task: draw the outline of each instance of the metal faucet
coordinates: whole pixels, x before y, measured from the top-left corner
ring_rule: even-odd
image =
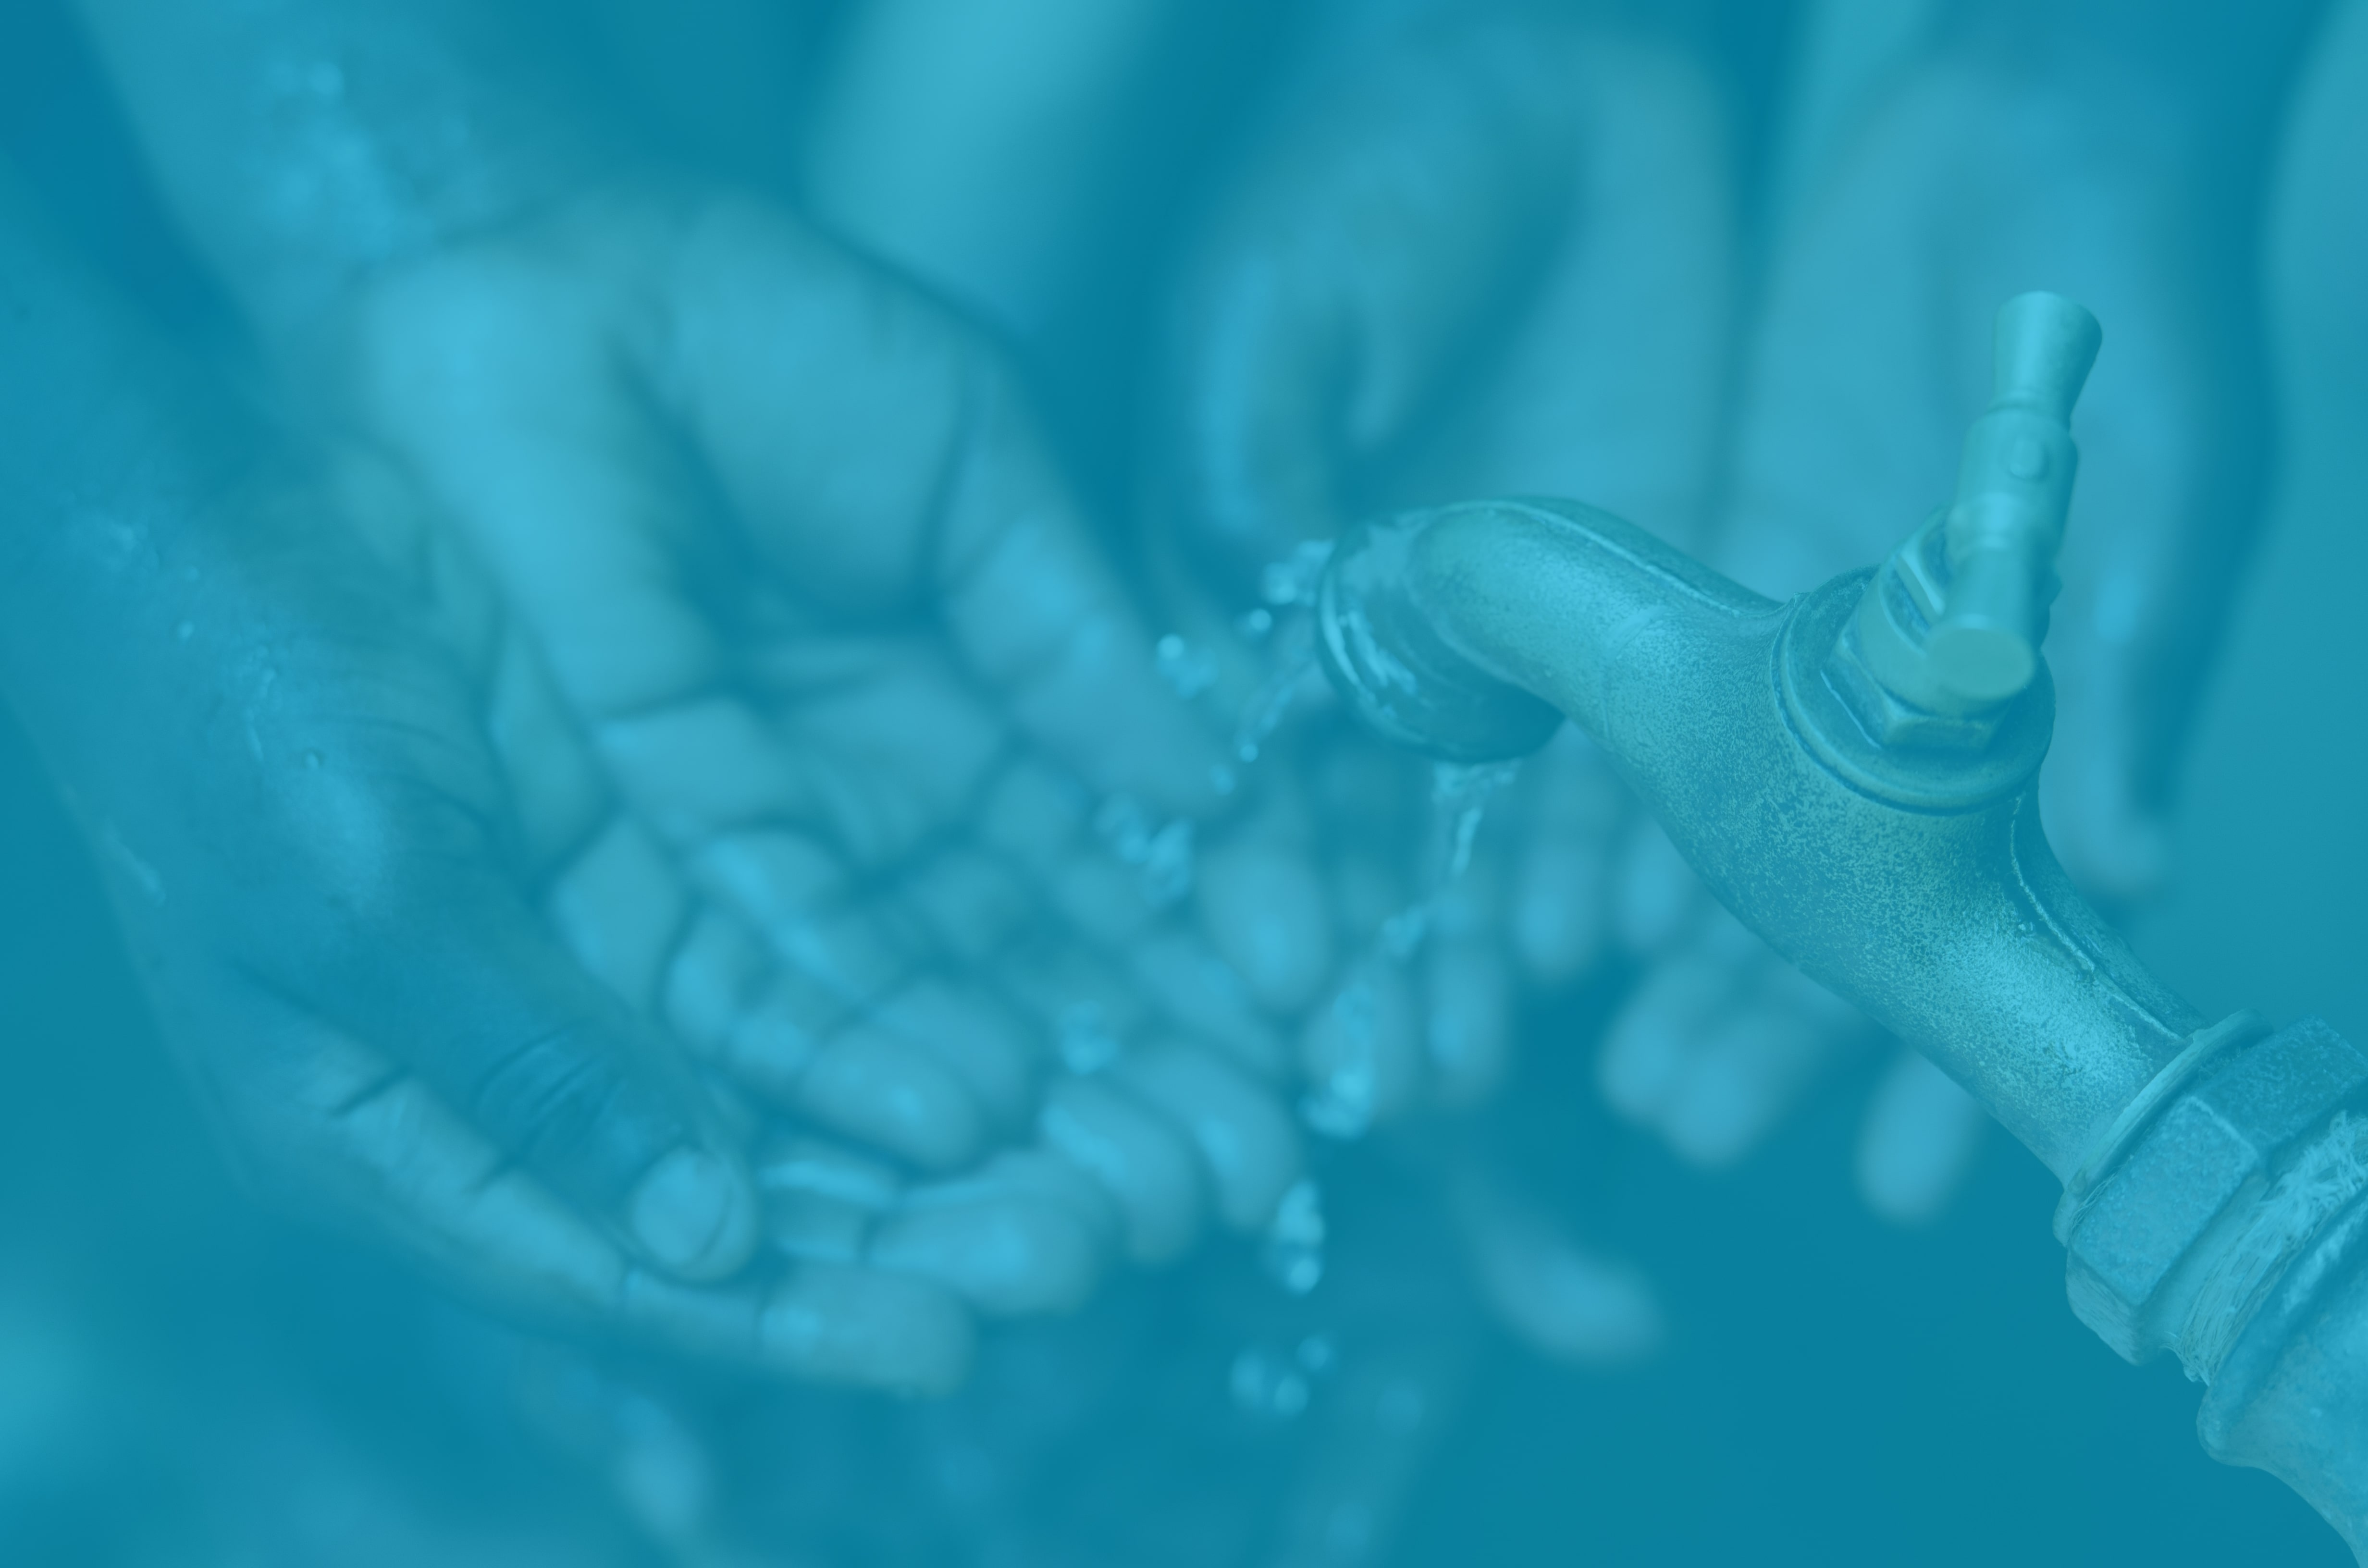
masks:
[[[1318,641],[1326,672],[1353,711],[1383,736],[1445,759],[1474,763],[1525,756],[1569,718],[1593,736],[1720,900],[1783,956],[1925,1053],[1974,1095],[2066,1184],[2055,1219],[2074,1311],[2133,1363],[2169,1348],[2207,1389],[2198,1430],[2214,1458],[2275,1472],[2321,1510],[2368,1564],[2368,1060],[2317,1018],[2277,1031],[2251,1012],[2212,1023],[2156,978],[2070,886],[2044,836],[2034,785],[2054,726],[2054,692],[2040,650],[2078,460],[2067,421],[2100,343],[2095,319],[2068,300],[2035,292],[2007,301],[1996,320],[1994,400],[1968,432],[1955,494],[1884,560],[1782,605],[1760,597],[1620,518],[1571,502],[1523,499],[1461,504],[1360,524],[1336,547],[1317,594]]]

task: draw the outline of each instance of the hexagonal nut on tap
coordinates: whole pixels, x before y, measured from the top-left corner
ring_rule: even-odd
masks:
[[[2085,1191],[2080,1173],[2067,1187],[2068,1214],[2058,1224],[2067,1246],[2067,1293],[2077,1313],[2124,1358],[2136,1363],[2183,1339],[2188,1315],[2225,1257],[2238,1250],[2259,1254],[2264,1242],[2257,1200],[2337,1113],[2368,1100],[2368,1058],[2317,1018],[2309,1018],[2245,1047],[2169,1098]],[[2246,1267],[2283,1267],[2283,1259],[2253,1259]]]

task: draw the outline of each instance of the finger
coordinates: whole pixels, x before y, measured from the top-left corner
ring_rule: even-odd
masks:
[[[998,1150],[965,1179],[996,1194],[1025,1199],[1060,1210],[1086,1230],[1099,1256],[1115,1256],[1124,1241],[1124,1215],[1108,1191],[1067,1159],[1041,1147]]]
[[[2123,243],[2057,260],[2064,289],[2113,324],[2113,340],[2081,402],[2079,500],[2060,559],[2063,590],[2049,612],[2048,658],[2058,683],[2057,739],[2040,779],[2051,835],[2068,871],[2090,896],[2127,905],[2159,894],[2171,869],[2164,817],[2195,695],[2210,668],[2233,597],[2227,587],[2251,548],[2271,435],[2259,365],[2237,335],[2199,329],[2210,308],[2199,293],[2164,283],[2162,249],[2136,238],[2184,229],[2192,192],[2127,170],[2097,171],[2088,180],[2122,211]]]
[[[687,232],[675,262],[676,329],[654,352],[653,378],[697,435],[737,510],[786,577],[814,596],[842,590],[853,603],[930,603],[968,667],[1029,733],[1101,790],[1125,790],[1172,812],[1207,810],[1216,750],[1152,667],[1152,639],[1099,551],[1002,369],[945,319],[784,219],[744,203],[710,208]]]
[[[1338,361],[1351,324],[1321,286],[1320,259],[1290,255],[1251,220],[1245,232],[1224,236],[1220,255],[1199,280],[1176,336],[1184,347],[1176,421],[1183,544],[1233,605],[1254,604],[1261,597],[1261,574],[1304,540],[1331,538],[1345,519],[1331,440],[1339,395],[1329,370]]]
[[[643,1012],[654,1007],[664,968],[691,912],[690,895],[677,869],[635,817],[616,814],[557,876],[544,901],[548,918],[578,963],[628,1006]]]
[[[1720,91],[1682,51],[1596,33],[1584,40],[1558,88],[1571,108],[1572,179],[1563,194],[1573,218],[1562,228],[1501,364],[1471,411],[1476,430],[1444,494],[1576,495],[1686,547],[1699,529],[1714,459],[1732,335],[1736,207]]]
[[[450,1108],[424,1081],[340,1032],[306,1022],[290,1025],[283,1063],[249,1104],[233,1097],[230,1109],[268,1158],[282,1148],[322,1167],[326,1179],[282,1184],[293,1193],[339,1196],[380,1220],[410,1246],[498,1291],[514,1305],[552,1312],[603,1310],[614,1298],[629,1261],[600,1228],[520,1170],[506,1167],[500,1149]]]
[[[1617,1112],[1640,1123],[1657,1124],[1674,1099],[1706,1029],[1724,1011],[1737,984],[1733,964],[1696,949],[1681,949],[1659,960],[1646,973],[1609,1029],[1598,1065],[1599,1085],[1607,1103]]]
[[[986,785],[977,815],[977,842],[1019,872],[1070,929],[1105,947],[1121,947],[1151,924],[1172,890],[1156,885],[1164,875],[1190,874],[1190,838],[1176,832],[1186,824],[1155,824],[1132,800],[1107,798],[1098,812],[1084,788],[1034,755],[1016,755]],[[1172,846],[1185,851],[1175,865],[1162,869],[1153,862]],[[1121,853],[1134,856],[1134,865],[1122,863]]]
[[[737,672],[799,763],[811,819],[850,864],[867,871],[903,865],[972,810],[981,787],[1016,749],[1010,723],[925,624],[890,632],[841,627],[760,582],[750,591],[754,602],[735,623]]]
[[[1114,1087],[1089,1078],[1065,1078],[1053,1085],[1038,1119],[1044,1145],[1097,1182],[1109,1194],[1125,1218],[1127,1252],[1138,1263],[1154,1264],[1170,1260],[1187,1248],[1198,1233],[1208,1199],[1196,1153],[1185,1135]]]
[[[796,1081],[795,1106],[820,1123],[930,1170],[951,1170],[974,1159],[986,1140],[986,1119],[964,1083],[928,1050],[871,1020],[858,1020],[821,1045]]]
[[[1979,1103],[1919,1054],[1903,1048],[1896,1055],[1877,1087],[1862,1125],[1855,1168],[1860,1192],[1874,1212],[1897,1224],[1917,1225],[1935,1219],[1964,1186],[1982,1145],[1990,1119]]]
[[[623,375],[609,325],[617,310],[607,268],[591,265],[563,273],[531,256],[490,250],[462,253],[446,266],[404,270],[370,292],[356,328],[363,382],[354,390],[371,426],[411,463],[448,515],[457,520],[541,643],[560,688],[582,712],[599,718],[639,711],[709,688],[724,665],[715,639],[681,588],[677,551],[697,531],[693,503],[664,439]],[[635,256],[652,234],[627,231],[618,248]]]
[[[948,503],[936,579],[946,626],[974,672],[1037,743],[1101,791],[1125,793],[1170,814],[1206,816],[1219,804],[1220,745],[1156,673],[1153,637],[1054,480],[1034,438],[1004,397],[986,398]]]
[[[484,724],[514,806],[530,878],[537,882],[579,850],[610,816],[609,788],[587,743],[578,733],[529,636],[513,625],[501,635],[486,699]]]
[[[1034,893],[1010,868],[974,845],[951,846],[925,858],[897,881],[896,895],[916,915],[952,961],[967,964],[980,963],[1027,931],[1039,913]]]
[[[1145,995],[1110,964],[1076,941],[1048,936],[1016,948],[998,959],[994,972],[1004,993],[1052,1036],[1060,1062],[1072,1074],[1087,1074],[1107,1067],[1148,1028],[1154,1012]]]
[[[763,1202],[765,1233],[769,1244],[791,1257],[852,1264],[861,1259],[875,1222],[900,1199],[903,1185],[892,1167],[852,1151],[807,1135],[776,1141],[757,1160],[755,1172]]]
[[[871,1243],[870,1260],[875,1267],[937,1281],[982,1312],[996,1316],[1040,1315],[1072,1312],[1087,1300],[1098,1281],[1102,1260],[1090,1230],[1066,1208],[1023,1194],[995,1190],[991,1183],[962,1181],[943,1187],[916,1187],[897,1210],[884,1218]]]
[[[718,835],[700,846],[689,863],[696,887],[743,918],[780,961],[847,1006],[876,1003],[904,983],[928,956],[915,934],[887,918],[886,909],[857,900],[847,871],[837,857],[809,835],[768,827]]]
[[[1006,1014],[991,1001],[934,990],[921,995],[904,1015],[923,1024],[951,1019],[940,1051],[909,1035],[892,1012],[901,992],[869,1005],[852,1005],[795,968],[783,964],[732,915],[712,907],[699,912],[675,954],[663,986],[665,1015],[681,1038],[736,1080],[778,1105],[802,1112],[835,1131],[930,1169],[949,1169],[975,1156],[991,1119],[964,1074],[992,1080],[998,1070],[993,1059],[1008,1044]],[[825,935],[803,946],[809,956],[831,945]]]
[[[305,1027],[297,1077],[267,1114],[317,1166],[315,1186],[359,1199],[395,1236],[480,1292],[531,1314],[620,1329],[677,1350],[751,1362],[799,1377],[916,1392],[949,1390],[966,1373],[971,1347],[970,1325],[951,1295],[916,1281],[841,1269],[804,1269],[775,1284],[712,1288],[677,1283],[649,1273],[443,1102],[422,1080],[394,1072],[389,1060],[335,1032]]]
[[[505,883],[438,874],[414,886],[393,878],[351,931],[309,934],[308,958],[282,980],[281,994],[372,1044],[463,1116],[505,1157],[618,1232],[642,1257],[689,1278],[716,1278],[739,1267],[757,1239],[757,1199],[742,1160],[683,1062],[572,962]]]
[[[770,1291],[759,1318],[759,1354],[766,1363],[800,1377],[915,1395],[949,1393],[966,1379],[974,1349],[974,1334],[966,1313],[950,1291],[927,1280],[883,1274],[872,1269],[809,1263]]]
[[[1220,1220],[1236,1231],[1256,1231],[1270,1221],[1284,1193],[1302,1173],[1302,1152],[1290,1115],[1275,1095],[1211,1051],[1178,1043],[1167,1043],[1128,1055],[1118,1071],[1121,1080],[1135,1096],[1183,1131],[1196,1146]]]
[[[1025,1103],[1030,1049],[1008,1010],[983,991],[918,975],[929,942],[924,926],[882,899],[852,902],[848,879],[834,857],[803,834],[767,828],[729,834],[710,841],[689,862],[697,884],[722,906],[699,910],[662,983],[666,1015],[680,1033],[750,1088],[851,1136],[937,1170],[971,1159],[996,1116],[1014,1117]]]
[[[1369,454],[1396,435],[1454,350],[1488,324],[1488,312],[1517,290],[1537,232],[1556,218],[1561,150],[1528,111],[1541,104],[1507,51],[1465,46],[1428,51],[1360,74],[1351,90],[1330,95],[1282,140],[1234,204],[1208,256],[1190,276],[1176,337],[1181,346],[1177,442],[1189,540],[1234,595],[1255,593],[1259,572],[1304,539],[1330,537],[1342,520],[1341,447]]]
[[[926,976],[890,997],[873,1015],[879,1027],[916,1042],[964,1086],[989,1131],[1008,1131],[1023,1123],[1036,1100],[1037,1078],[1044,1060],[1036,1037],[1015,1013],[985,993],[938,977]]]
[[[1278,1081],[1287,1074],[1291,1053],[1281,1032],[1259,1014],[1241,977],[1194,932],[1172,925],[1153,930],[1123,954],[1127,975],[1149,1001],[1198,1039],[1224,1050],[1240,1067],[1264,1081]]]
[[[693,1288],[637,1271],[628,1273],[613,1316],[620,1324],[679,1350],[756,1366],[805,1381],[838,1384],[916,1397],[950,1393],[966,1379],[974,1348],[974,1331],[955,1294],[932,1281],[868,1267],[810,1261],[798,1264],[778,1280],[722,1290]]]
[[[661,850],[630,818],[620,818],[562,877],[549,900],[553,920],[580,963],[637,1009],[653,1007],[663,978],[671,1018],[741,1081],[837,1129],[939,1169],[968,1158],[986,1127],[1018,1125],[1031,1102],[1036,1052],[1020,1023],[989,996],[927,976],[904,985],[859,1015],[797,976],[775,975],[769,992],[757,992],[768,962],[728,915],[708,910],[678,944],[676,932],[689,914],[687,894]],[[842,943],[832,965],[850,992],[881,983],[890,960],[848,960]],[[811,958],[824,944],[817,938],[798,945]],[[745,846],[746,840],[726,840],[716,852]]]
[[[1547,1217],[1488,1182],[1466,1182],[1459,1195],[1458,1214],[1481,1290],[1500,1321],[1533,1350],[1564,1364],[1596,1367],[1634,1362],[1657,1348],[1666,1335],[1662,1312],[1649,1280],[1632,1265],[1603,1257],[1577,1244]]]
[[[2068,873],[2088,897],[2111,906],[2128,907],[2158,895],[2169,877],[2171,855],[2169,827],[2141,790],[2145,774],[2132,722],[2134,693],[2111,689],[2113,678],[2078,650],[2052,649],[2051,662],[2063,669],[2058,722],[2059,744],[2053,745],[2039,779],[2044,818]]]

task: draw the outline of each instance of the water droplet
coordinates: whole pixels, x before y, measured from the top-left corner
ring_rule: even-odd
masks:
[[[1432,796],[1435,802],[1452,805],[1484,805],[1488,798],[1518,778],[1520,765],[1517,759],[1482,764],[1459,764],[1441,762],[1433,764]]]
[[[1112,794],[1099,804],[1092,821],[1096,832],[1121,860],[1131,865],[1140,865],[1148,853],[1152,830],[1149,817],[1138,801],[1123,794]]]
[[[1319,1135],[1345,1142],[1361,1138],[1372,1126],[1379,1096],[1375,1064],[1380,1001],[1377,986],[1370,974],[1360,974],[1338,991],[1330,1005],[1330,1024],[1338,1032],[1343,1044],[1342,1060],[1300,1104],[1301,1119]]]
[[[1151,836],[1142,866],[1146,894],[1153,906],[1163,909],[1180,902],[1191,891],[1193,869],[1193,826],[1189,821],[1179,820],[1170,822]]]
[[[323,756],[318,750],[307,750],[302,754],[302,765],[308,770],[317,770],[322,767],[324,761]]]
[[[1254,644],[1264,640],[1274,629],[1275,618],[1270,610],[1262,607],[1254,608],[1238,618],[1235,623],[1238,633],[1247,641]]]
[[[1165,908],[1179,901],[1190,892],[1193,869],[1193,829],[1190,822],[1180,819],[1159,824],[1131,796],[1112,795],[1103,801],[1093,818],[1095,830],[1121,862],[1142,872],[1144,895],[1153,907]]]
[[[1313,1291],[1324,1275],[1326,1229],[1319,1188],[1313,1179],[1302,1177],[1286,1192],[1269,1226],[1261,1256],[1268,1273],[1292,1295],[1305,1295]]]
[[[1279,641],[1275,668],[1246,700],[1235,737],[1235,756],[1245,766],[1258,761],[1265,741],[1274,733],[1317,669],[1312,636],[1302,617],[1288,634]]]
[[[1304,1413],[1314,1392],[1309,1378],[1288,1360],[1254,1345],[1237,1353],[1228,1375],[1228,1388],[1236,1407],[1251,1415],[1288,1421]]]
[[[1290,555],[1265,567],[1261,574],[1261,593],[1268,605],[1275,607],[1312,606],[1333,548],[1329,541],[1311,540],[1296,545]]]
[[[176,624],[175,634],[177,641],[186,642],[193,637],[196,629],[193,621],[185,619]]]
[[[1426,886],[1418,898],[1383,921],[1373,949],[1377,958],[1394,964],[1406,964],[1420,950],[1445,892],[1467,872],[1489,798],[1518,775],[1518,762],[1467,766],[1440,763],[1434,765],[1430,867]]]
[[[1215,681],[1217,671],[1213,659],[1204,652],[1196,649],[1181,635],[1171,633],[1160,638],[1156,646],[1156,669],[1179,698],[1189,700],[1207,690]]]

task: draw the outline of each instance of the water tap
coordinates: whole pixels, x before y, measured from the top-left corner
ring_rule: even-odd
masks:
[[[1722,903],[1788,960],[1920,1051],[1966,1088],[2066,1184],[2056,1219],[2075,1311],[2128,1359],[2172,1351],[2208,1389],[2200,1426],[2214,1457],[2278,1473],[2368,1553],[2368,1059],[2316,1019],[2276,1032],[2250,1013],[2212,1022],[2156,977],[2069,885],[2041,829],[2035,781],[2054,729],[2054,691],[2041,651],[2078,462],[2068,419],[2101,341],[2089,312],[2053,294],[2022,294],[1998,314],[1993,402],[1969,430],[1954,494],[1884,561],[1781,605],[1748,591],[1636,527],[1577,503],[1528,499],[1474,502],[1383,518],[1354,528],[1336,548],[1317,593],[1317,640],[1326,672],[1353,713],[1388,739],[1463,763],[1532,751],[1566,719],[1587,730]]]

